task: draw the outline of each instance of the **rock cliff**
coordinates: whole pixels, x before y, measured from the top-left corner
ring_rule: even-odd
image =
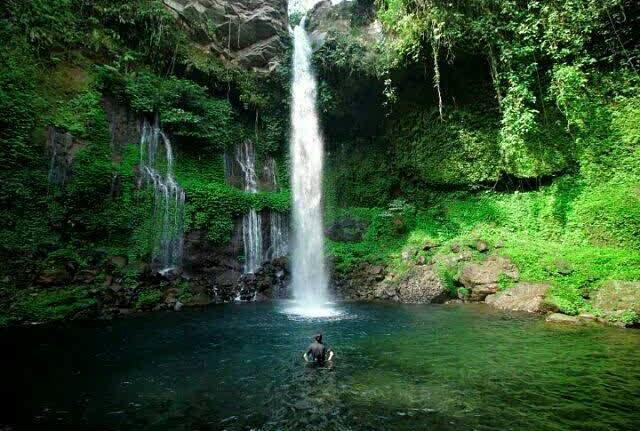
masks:
[[[272,71],[282,60],[282,56],[288,43],[288,27],[287,0],[274,0],[267,2],[259,0],[162,0],[168,9],[188,28],[195,43],[203,50],[217,54],[224,60],[247,69],[259,71]]]

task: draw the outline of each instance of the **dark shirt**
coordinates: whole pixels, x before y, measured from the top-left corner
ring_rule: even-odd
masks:
[[[324,344],[314,341],[309,347],[307,352],[307,356],[309,360],[320,365],[324,364],[326,358],[327,350]]]

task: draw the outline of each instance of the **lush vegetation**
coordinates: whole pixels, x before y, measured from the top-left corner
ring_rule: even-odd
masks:
[[[594,312],[588,296],[608,280],[640,280],[640,8],[631,0],[582,1],[458,0],[360,0],[335,7],[330,23],[310,21],[309,25],[328,34],[313,57],[320,81],[318,98],[327,144],[326,195],[327,225],[344,218],[360,219],[367,227],[361,241],[328,243],[336,270],[347,274],[363,262],[384,264],[396,274],[407,270],[418,258],[441,263],[455,244],[467,249],[478,261],[485,256],[468,247],[480,239],[489,242],[491,253],[509,256],[520,269],[522,280],[551,282],[550,300],[565,313]],[[229,243],[236,219],[251,208],[288,212],[290,195],[287,189],[288,65],[260,75],[204,52],[160,0],[40,0],[28,2],[9,0],[0,17],[0,160],[3,165],[0,183],[0,323],[15,317],[34,320],[65,318],[95,307],[104,293],[104,280],[117,279],[141,310],[151,309],[163,296],[140,281],[150,259],[153,233],[150,218],[153,202],[149,189],[139,186],[139,148],[136,142],[113,140],[113,105],[122,107],[136,119],[159,117],[176,150],[176,178],[187,194],[187,231],[202,231],[214,246]],[[225,182],[223,154],[247,138],[255,141],[260,165],[269,155],[278,161],[281,191],[249,194]],[[66,138],[74,154],[71,166],[52,171],[51,141]],[[454,293],[460,265],[439,265],[438,270]],[[44,288],[51,277],[65,282],[51,289]],[[427,240],[437,245],[424,251]]]
[[[225,184],[222,155],[243,139],[254,139],[260,157],[283,154],[285,129],[280,103],[286,95],[286,68],[266,77],[226,63],[196,48],[187,32],[160,0],[113,1],[43,0],[28,2],[9,0],[0,16],[0,108],[3,113],[0,123],[1,160],[4,168],[0,178],[3,185],[0,195],[0,304],[3,322],[13,317],[41,320],[69,317],[94,304],[102,294],[104,277],[113,277],[130,289],[137,289],[152,248],[152,196],[147,188],[139,186],[137,167],[141,155],[136,141],[114,142],[111,132],[114,105],[130,112],[133,124],[143,117],[159,117],[177,152],[177,176],[187,195],[187,230],[203,230],[218,245],[229,241],[234,219],[251,207],[288,211],[288,191],[251,196]],[[51,146],[54,139],[71,139],[72,166],[54,169]],[[57,278],[67,290],[25,290],[37,281]],[[102,268],[87,286],[70,275]],[[157,297],[158,292],[145,293],[137,302],[144,304]],[[115,267],[109,262],[124,257],[126,264]]]
[[[351,20],[350,34],[336,30],[315,56],[322,82],[321,103],[326,124],[339,124],[326,132],[335,146],[329,160],[327,205],[330,221],[347,217],[366,221],[369,227],[362,242],[330,242],[336,268],[347,273],[361,262],[386,263],[395,273],[404,271],[423,254],[427,261],[441,262],[441,255],[451,254],[450,245],[472,246],[479,238],[490,242],[493,253],[508,256],[519,266],[523,280],[552,282],[551,300],[565,313],[593,312],[588,295],[608,279],[638,280],[639,186],[640,80],[637,5],[627,1],[575,2],[384,0],[373,3],[360,0],[349,12],[361,18]],[[381,229],[397,197],[417,210],[401,231]],[[363,38],[371,24],[362,8],[374,8],[386,32],[374,45]],[[442,276],[453,286],[460,266],[441,268]],[[353,118],[354,111],[379,120],[373,128]],[[371,104],[370,88],[377,90],[377,103]],[[422,252],[425,242],[436,242],[438,246]],[[348,101],[334,95],[343,94],[350,89]],[[473,259],[483,259],[481,253],[473,253]],[[558,272],[557,265],[571,269]]]

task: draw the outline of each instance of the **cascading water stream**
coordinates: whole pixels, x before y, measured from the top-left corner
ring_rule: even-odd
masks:
[[[249,274],[254,273],[261,265],[263,261],[262,219],[255,209],[251,208],[243,217],[243,243],[245,254],[244,272]],[[253,193],[258,193],[258,185],[255,164],[255,150],[251,140],[245,140],[237,149],[236,160],[242,170],[244,178],[244,188],[246,192]]]
[[[144,180],[153,187],[154,195],[154,208],[153,215],[154,237],[153,262],[162,272],[178,268],[182,265],[184,225],[184,212],[185,194],[174,178],[173,171],[174,158],[170,141],[161,129],[157,118],[153,126],[146,119],[143,124],[140,148],[141,154],[140,169]]]
[[[311,65],[312,48],[309,37],[304,27],[306,18],[303,18],[300,24],[293,31],[294,42],[291,120],[291,143],[293,211],[292,289],[296,304],[292,312],[298,314],[317,317],[336,314],[333,310],[326,306],[329,300],[328,287],[328,278],[325,267],[322,209],[323,141],[321,134],[316,105],[317,85]]]

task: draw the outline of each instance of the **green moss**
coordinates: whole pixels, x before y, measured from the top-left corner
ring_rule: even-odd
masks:
[[[163,295],[161,291],[155,290],[147,289],[149,290],[143,290],[139,295],[137,300],[135,304],[135,308],[139,310],[148,310],[152,308],[161,302]]]
[[[429,241],[439,244],[435,251],[436,257],[449,255],[451,244],[474,244],[477,239],[483,239],[491,245],[502,244],[500,249],[491,248],[490,252],[510,257],[520,270],[521,280],[552,283],[549,301],[565,313],[573,314],[590,309],[589,301],[583,297],[585,291],[596,290],[601,282],[609,279],[624,280],[640,280],[640,252],[622,247],[626,244],[614,239],[591,243],[589,234],[594,226],[582,223],[574,208],[576,202],[590,198],[590,189],[575,194],[576,189],[566,186],[577,184],[568,177],[538,191],[516,193],[442,194],[432,196],[430,207],[417,212],[413,226],[408,232],[395,236],[376,236],[373,222],[361,243],[329,243],[329,251],[341,271],[348,272],[353,266],[363,261],[388,264],[393,271],[403,271],[408,267],[402,256],[402,251],[408,247],[420,248]],[[455,277],[460,265],[452,267],[439,266],[439,273],[450,290],[456,291]],[[374,213],[381,214],[382,210],[354,209],[342,209],[337,214],[367,215],[375,221]],[[562,260],[571,271],[558,271],[557,260]],[[500,281],[501,288],[508,288],[513,284],[507,279]],[[632,237],[633,225],[621,223],[628,231]],[[474,252],[473,259],[482,259],[482,254]]]
[[[82,311],[97,306],[97,301],[88,294],[86,287],[70,287],[50,290],[41,290],[36,292],[26,291],[20,291],[10,312],[18,317],[35,321],[39,321],[60,320],[69,318]]]

